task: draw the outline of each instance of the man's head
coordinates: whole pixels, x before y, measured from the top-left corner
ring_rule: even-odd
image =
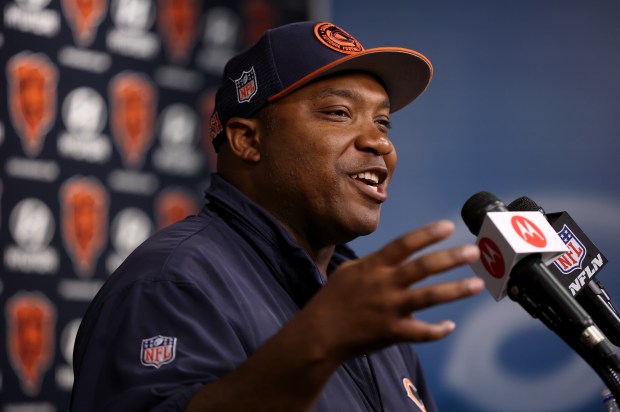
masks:
[[[272,214],[290,230],[299,241],[315,248],[346,242],[376,229],[381,204],[387,198],[386,189],[396,163],[396,153],[387,135],[391,113],[409,103],[422,92],[430,80],[432,68],[423,56],[407,49],[387,48],[364,50],[353,37],[330,23],[298,23],[268,32],[255,47],[229,62],[223,83],[218,93],[212,123],[214,145],[221,148],[217,170],[242,191]],[[269,71],[271,77],[260,74]]]
[[[432,65],[422,54],[405,48],[385,47],[366,49],[350,34],[330,22],[299,22],[268,30],[254,46],[232,58],[226,65],[221,86],[217,93],[215,107],[211,120],[211,137],[217,152],[226,139],[224,129],[229,117],[251,117],[263,107],[315,80],[341,72],[360,71],[371,74],[380,79],[390,96],[391,112],[397,111],[412,101],[424,91],[432,78]]]

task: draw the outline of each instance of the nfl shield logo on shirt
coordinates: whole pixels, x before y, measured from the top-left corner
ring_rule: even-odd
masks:
[[[253,66],[249,71],[243,71],[240,78],[234,80],[237,92],[238,102],[241,103],[245,102],[249,102],[252,97],[257,93],[257,81],[255,72]]]
[[[158,368],[163,365],[170,363],[175,359],[177,338],[175,337],[169,337],[158,335],[144,340],[142,340],[141,353],[141,363],[146,366],[151,366]]]

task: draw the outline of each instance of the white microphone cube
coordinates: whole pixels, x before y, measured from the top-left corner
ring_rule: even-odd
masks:
[[[512,268],[522,259],[527,256],[536,253],[541,254],[541,261],[546,265],[550,264],[554,259],[567,251],[567,247],[542,213],[535,211],[530,212],[490,212],[486,215],[477,239],[477,243],[480,249],[480,259],[470,265],[476,274],[485,280],[486,287],[497,302],[507,295],[507,285]]]

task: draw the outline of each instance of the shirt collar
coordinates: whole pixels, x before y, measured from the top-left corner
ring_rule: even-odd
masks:
[[[286,288],[301,308],[325,282],[324,278],[314,263],[305,251],[282,225],[266,211],[218,174],[214,172],[211,176],[210,188],[206,191],[207,207],[219,214],[226,223],[245,238],[262,258],[279,279],[280,283]],[[354,252],[346,245],[337,245],[328,267],[329,274],[344,261],[357,258]]]

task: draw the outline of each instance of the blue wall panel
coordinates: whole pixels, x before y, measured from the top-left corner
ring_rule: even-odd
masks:
[[[399,163],[383,213],[379,231],[354,243],[355,248],[364,255],[406,230],[443,217],[457,222],[457,232],[444,246],[474,241],[460,219],[460,209],[467,198],[480,190],[491,191],[507,203],[525,194],[551,212],[567,210],[608,258],[610,262],[599,275],[615,303],[620,306],[620,246],[618,242],[620,201],[620,138],[620,3],[613,1],[492,1],[486,0],[429,2],[389,0],[373,5],[347,0],[333,1],[333,21],[356,36],[366,48],[387,45],[410,47],[425,54],[435,65],[435,76],[428,90],[416,102],[394,115],[392,135],[399,153]],[[416,315],[429,321],[450,318],[457,321],[457,330],[444,341],[417,346],[440,408],[445,411],[476,412],[574,412],[603,410],[600,393],[604,383],[555,335],[508,298],[497,304],[486,291],[480,297],[432,309]],[[470,276],[471,270],[464,267],[429,282]]]

